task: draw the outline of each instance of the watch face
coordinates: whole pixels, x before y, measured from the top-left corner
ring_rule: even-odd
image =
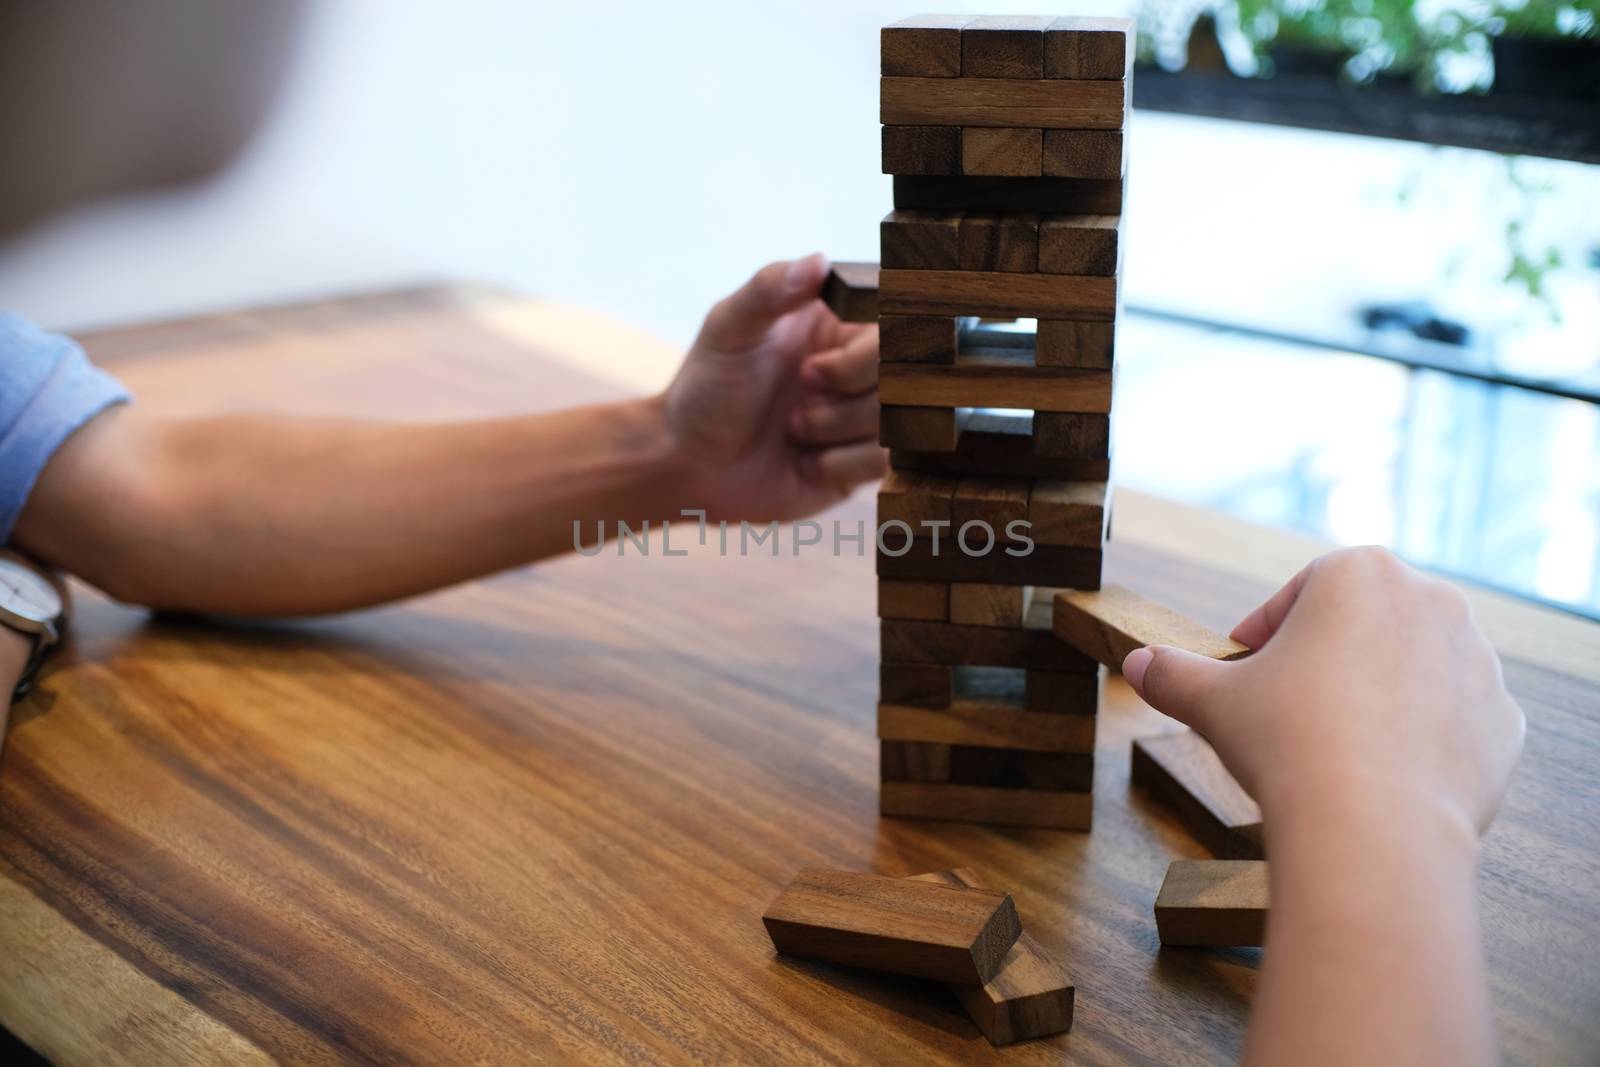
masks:
[[[62,602],[54,586],[32,570],[6,559],[0,559],[0,608],[32,621],[45,622],[56,618],[62,613]]]

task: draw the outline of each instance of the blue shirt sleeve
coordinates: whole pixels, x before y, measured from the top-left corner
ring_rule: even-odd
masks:
[[[46,463],[73,432],[111,405],[128,402],[128,393],[114,378],[93,366],[76,343],[63,336],[46,333],[16,315],[0,312],[0,545],[8,541],[15,523]]]

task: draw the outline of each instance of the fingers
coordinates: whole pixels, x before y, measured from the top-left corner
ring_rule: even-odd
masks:
[[[801,379],[812,389],[846,395],[854,395],[874,389],[878,380],[878,332],[875,324],[854,335],[840,348],[831,349],[808,357],[801,368]]]
[[[715,305],[705,320],[697,343],[723,349],[741,349],[756,345],[779,318],[818,297],[828,270],[828,261],[820,252],[800,259],[774,262],[761,269],[741,288]]]
[[[868,393],[841,399],[825,398],[796,410],[791,416],[790,434],[793,440],[802,445],[833,445],[864,440],[875,440],[878,432],[879,406],[875,393]]]
[[[1154,708],[1204,733],[1206,732],[1210,695],[1221,682],[1232,665],[1168,646],[1157,645],[1135,650],[1125,658],[1122,668],[1124,676],[1138,695]]]
[[[1230,634],[1231,638],[1255,650],[1261,649],[1278,630],[1299,597],[1313,568],[1319,561],[1313,561],[1303,568],[1287,583],[1234,627]]]
[[[882,478],[888,471],[888,452],[874,442],[859,442],[803,455],[800,459],[801,474],[815,484],[825,485],[846,493],[863,483]]]

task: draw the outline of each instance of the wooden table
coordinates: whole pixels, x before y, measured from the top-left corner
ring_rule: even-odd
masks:
[[[59,1063],[463,1062],[1202,1063],[1237,1057],[1260,954],[1158,949],[1151,906],[1167,862],[1201,850],[1127,782],[1129,737],[1166,728],[1119,680],[1108,685],[1096,777],[1096,830],[1087,835],[878,818],[876,804],[874,584],[870,557],[718,558],[699,552],[686,558],[567,558],[380,611],[300,624],[258,625],[161,620],[82,594],[76,644],[18,710],[0,766],[0,1022]],[[661,374],[667,354],[609,325],[484,292],[431,289],[98,334],[88,344],[149,406],[178,411],[250,407],[445,417],[570,404],[620,391],[570,360],[634,381]],[[1600,792],[1600,636],[1595,627],[1498,598],[1476,597],[1531,721],[1527,758],[1488,845],[1483,897],[1496,1004],[1512,1061],[1593,1063],[1600,1048]],[[1028,929],[1069,964],[1078,984],[1077,1025],[1069,1035],[994,1051],[940,988],[775,958],[758,917],[778,888],[803,864],[904,873],[968,864],[1014,893]],[[1234,620],[1320,546],[1200,511],[1121,493],[1107,575],[1218,625]],[[859,495],[839,515],[870,517],[870,494]]]

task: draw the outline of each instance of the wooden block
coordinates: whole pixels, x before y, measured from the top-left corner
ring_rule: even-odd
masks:
[[[900,705],[925,709],[938,709],[950,706],[954,698],[954,668],[945,664],[911,663],[885,661],[880,663],[880,701],[885,704]]]
[[[882,173],[909,175],[954,175],[963,173],[963,141],[961,128],[957,126],[883,126],[881,136],[882,158]]]
[[[917,580],[1018,585],[1037,585],[1090,589],[1099,588],[1103,550],[1037,543],[1025,554],[1010,554],[1023,546],[996,538],[990,550],[983,551],[989,540],[979,527],[968,528],[965,541],[972,554],[962,551],[959,526],[943,532],[935,555],[931,537],[918,537],[906,547],[897,530],[887,534],[877,554],[877,572],[880,577]],[[1030,631],[1049,636],[1049,630]],[[1059,648],[1067,645],[1056,641]]]
[[[1001,79],[1040,79],[1044,77],[1044,31],[1055,20],[1049,16],[984,16],[967,23],[961,30],[961,72],[964,79],[992,78]]]
[[[1115,322],[1081,322],[1041,319],[1037,326],[1035,341],[1035,363],[1040,366],[1076,367],[1087,369],[1110,369],[1113,365]]]
[[[965,16],[923,15],[898,21],[884,27],[880,33],[881,73],[887,76],[934,77],[956,78],[961,74],[961,28],[972,20]]]
[[[905,449],[920,453],[950,452],[957,448],[960,441],[955,408],[918,407],[885,405],[880,408],[880,445],[892,449]]]
[[[1049,78],[1072,79],[1125,79],[1130,71],[1134,51],[1132,35],[1133,23],[1131,19],[1069,16],[1056,19],[1044,33],[1044,77]]]
[[[1058,671],[1039,669],[1029,669],[1024,672],[1025,681],[1024,708],[1034,712],[1079,717],[1096,715],[1098,709],[1103,675],[1099,670],[1087,673],[1080,670]]]
[[[959,79],[908,77],[884,77],[880,79],[880,122],[885,125],[956,125],[964,127],[1019,127],[1049,129],[1122,129],[1127,108],[1126,82],[1118,80],[985,79],[964,76]]]
[[[1264,859],[1260,809],[1229,774],[1206,741],[1190,730],[1134,740],[1132,750],[1131,779],[1167,807],[1196,840],[1220,859]]]
[[[954,365],[882,363],[879,370],[879,397],[881,404],[906,406],[1028,408],[1038,411],[1090,413],[1108,413],[1112,402],[1113,372],[1064,368],[1036,368],[1025,363],[958,356]]]
[[[959,264],[959,228],[962,215],[957,211],[894,210],[880,222],[880,255],[882,266],[894,269],[955,269]]]
[[[991,706],[956,700],[945,707],[937,708],[903,704],[880,703],[878,710],[878,735],[881,739],[938,742],[962,745],[979,745],[1086,754],[1094,751],[1097,716],[1090,714],[1062,714],[1002,706]]]
[[[1075,988],[1069,976],[1025,930],[1011,949],[994,978],[980,986],[950,986],[978,1028],[994,1046],[1070,1031],[1073,1019]],[[972,871],[964,868],[914,876],[918,879],[961,888],[985,888]]]
[[[941,474],[956,477],[973,474],[998,476],[1039,477],[1078,481],[1105,480],[1109,475],[1109,459],[1041,456],[1035,453],[1035,437],[1001,432],[984,432],[963,430],[954,451],[924,451],[895,448],[891,453],[891,465],[902,470]],[[1031,421],[1037,424],[1040,413],[1035,413]]]
[[[897,209],[938,211],[1037,212],[1072,214],[1116,214],[1122,211],[1124,184],[1121,180],[1084,179],[1055,177],[915,176],[894,176],[893,181],[893,202]]]
[[[992,979],[1022,931],[1011,896],[986,890],[966,889],[859,873],[811,868],[800,871],[767,910],[762,919],[778,952],[832,963],[963,984],[979,984]]]
[[[1044,217],[1038,228],[1038,269],[1042,272],[1067,275],[1116,275],[1120,262],[1120,215],[1069,215]]]
[[[989,788],[1032,789],[1065,792],[1086,792],[1093,788],[1093,755],[1088,753],[1037,752],[1007,747],[991,747],[927,742],[882,740],[880,762],[882,781],[905,781],[978,786]]]
[[[1041,144],[1041,174],[1051,176],[1090,179],[1121,179],[1126,173],[1126,144],[1123,130],[1050,130],[1043,133]],[[917,172],[906,171],[902,173],[949,173],[927,171]]]
[[[878,496],[878,520],[880,524],[893,520],[903,521],[918,531],[922,523],[932,521],[949,523],[951,514],[950,502],[958,483],[956,479],[917,472],[891,469],[880,485]]]
[[[1041,410],[1034,413],[1032,447],[1038,456],[1071,459],[1104,459],[1110,454],[1110,420],[1107,414],[1080,412],[1058,412]]]
[[[1170,645],[1218,660],[1235,660],[1248,655],[1251,649],[1115,584],[1094,592],[1067,589],[1057,594],[1054,604],[1054,633],[1063,640],[1116,671],[1131,650],[1154,644]]]
[[[945,174],[956,173],[974,176],[1038,177],[1043,173],[1043,130],[1035,128],[999,128],[965,127],[961,129],[959,168],[955,171],[901,171],[892,173],[925,174]]]
[[[1170,864],[1154,906],[1159,939],[1163,945],[1209,947],[1262,946],[1269,907],[1267,863],[1263,861],[1204,860],[1200,861],[1176,861]]]
[[[946,621],[949,617],[949,588],[946,583],[890,580],[880,580],[878,584],[878,613],[880,617],[932,621]]]
[[[846,263],[833,263],[822,290],[822,299],[841,321],[868,323],[877,321],[878,311],[879,267],[874,263]]]
[[[1107,516],[1108,486],[1106,482],[1076,482],[1037,480],[1032,484],[1028,499],[1028,517],[1031,537],[1041,543],[1095,548],[1104,544]]]
[[[967,522],[985,522],[994,531],[997,539],[1013,540],[1005,533],[1012,522],[1026,521],[1028,514],[1028,498],[1030,483],[1022,479],[965,478],[959,481],[951,500],[952,532],[958,531]]]
[[[949,596],[948,621],[956,624],[1013,627],[1022,627],[1029,599],[1028,587],[973,583],[953,583],[948,586]]]
[[[1032,212],[1007,215],[986,213],[964,215],[960,222],[958,266],[961,271],[1032,273],[1038,270],[1039,229],[1041,216]]]
[[[1031,318],[1066,318],[1081,321],[1112,321],[1117,307],[1117,277],[1053,274],[1019,274],[998,272],[884,269],[878,277],[878,303],[884,313],[920,315],[968,315],[1000,319]]]
[[[880,647],[882,660],[895,662],[1030,668],[1063,671],[1079,671],[1093,676],[1098,668],[1093,661],[1067,648],[1046,632],[993,627],[963,626],[948,623],[884,620],[880,622]]]
[[[880,812],[884,815],[1000,825],[1082,831],[1091,830],[1093,792],[1063,792],[1005,789],[934,783],[902,782],[881,782],[880,787]]]
[[[958,340],[958,321],[955,317],[886,315],[879,318],[880,334],[879,345],[880,359],[886,362],[906,362],[952,364],[956,355]]]

